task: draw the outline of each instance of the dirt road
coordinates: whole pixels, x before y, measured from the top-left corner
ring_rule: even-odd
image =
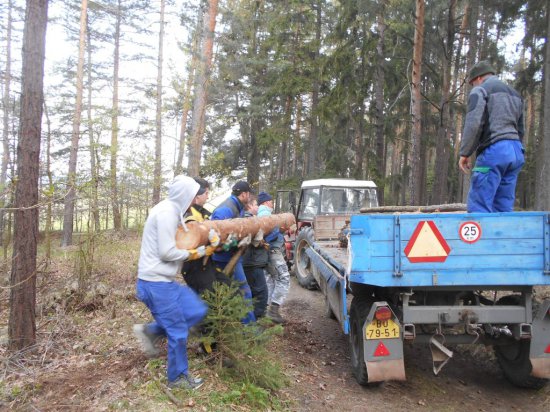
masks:
[[[283,341],[286,349],[282,348],[283,358],[287,365],[287,371],[293,382],[286,392],[294,400],[298,411],[409,411],[414,410],[447,411],[490,411],[494,410],[531,411],[550,410],[550,384],[538,391],[519,389],[508,383],[502,375],[490,349],[479,346],[469,349],[462,347],[453,348],[455,355],[437,377],[433,375],[431,357],[427,346],[406,346],[405,359],[407,382],[390,382],[374,387],[363,387],[357,384],[351,373],[349,344],[337,321],[324,316],[324,297],[319,291],[309,291],[302,288],[293,280],[290,293],[283,312],[288,321]]]

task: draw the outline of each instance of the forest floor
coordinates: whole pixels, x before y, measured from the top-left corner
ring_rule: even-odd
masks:
[[[98,238],[92,249],[88,241],[70,251],[57,250],[48,269],[40,273],[37,284],[37,346],[31,351],[16,354],[6,351],[5,340],[7,332],[9,271],[4,267],[0,274],[0,410],[43,411],[177,411],[244,411],[267,410],[312,411],[465,411],[511,410],[516,411],[550,410],[550,384],[538,391],[517,389],[505,380],[497,366],[491,351],[481,346],[470,349],[453,348],[456,354],[438,376],[433,375],[429,351],[422,346],[405,347],[407,381],[386,383],[375,387],[363,387],[357,384],[351,374],[348,338],[341,332],[337,322],[324,316],[324,300],[320,292],[302,289],[292,278],[291,290],[282,312],[287,321],[281,334],[271,343],[270,352],[281,364],[288,383],[281,389],[270,392],[269,400],[249,401],[255,396],[245,384],[235,383],[221,370],[190,350],[190,366],[205,379],[205,384],[195,392],[168,390],[164,384],[165,352],[157,359],[146,359],[132,333],[132,324],[149,321],[149,312],[134,297],[135,274],[140,240],[136,235]],[[76,281],[83,262],[88,262],[93,249],[93,277],[89,281],[87,296],[75,299]]]

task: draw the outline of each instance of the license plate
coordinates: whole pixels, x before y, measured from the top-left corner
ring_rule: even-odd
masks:
[[[381,321],[376,319],[367,325],[365,332],[365,339],[374,339],[397,338],[400,336],[400,332],[399,327],[397,323],[390,319]]]

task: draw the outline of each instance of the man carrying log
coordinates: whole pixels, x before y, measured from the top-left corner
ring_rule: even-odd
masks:
[[[232,275],[232,279],[239,283],[241,292],[251,309],[253,308],[252,298],[252,294],[246,278],[240,256],[251,241],[251,236],[249,235],[237,243],[235,239],[235,245],[231,245],[230,241],[225,242],[226,249],[231,246],[233,246],[231,250],[217,252],[213,254],[212,258],[215,264],[222,270],[226,267],[233,257],[234,267]],[[253,191],[249,184],[245,181],[238,181],[232,188],[232,195],[216,208],[211,216],[211,221],[239,218],[244,217],[245,206],[248,202]],[[245,324],[256,321],[254,312],[251,310],[242,321]],[[234,249],[236,245],[239,249]],[[233,255],[238,254],[238,256]]]
[[[201,259],[183,262],[182,274],[187,285],[193,289],[196,293],[201,294],[207,290],[213,291],[214,282],[229,284],[230,280],[228,276],[221,272],[208,256]],[[193,179],[201,186],[191,205],[185,214],[184,219],[185,223],[194,222],[203,222],[209,219],[211,214],[204,206],[208,199],[210,185],[208,181],[198,176]]]

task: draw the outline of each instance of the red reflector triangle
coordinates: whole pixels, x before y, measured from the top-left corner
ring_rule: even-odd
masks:
[[[373,355],[375,357],[385,356],[389,356],[390,354],[390,353],[386,346],[381,342],[380,342],[377,347]]]
[[[546,349],[545,352],[545,353],[549,353],[550,355],[550,344],[549,344]]]

